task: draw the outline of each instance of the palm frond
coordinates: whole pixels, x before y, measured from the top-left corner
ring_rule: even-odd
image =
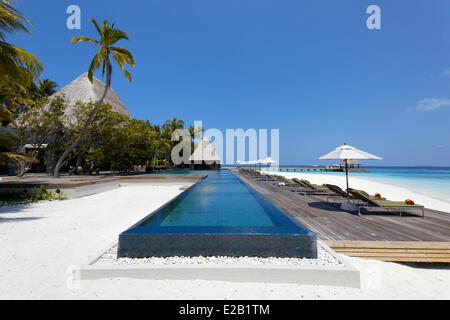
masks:
[[[9,72],[13,74],[17,74],[17,68],[24,66],[33,74],[35,78],[38,78],[43,69],[43,67],[39,60],[32,54],[25,50],[19,47],[10,44],[0,40],[0,55],[1,65],[5,68],[9,69]]]
[[[18,127],[17,123],[16,123],[13,115],[9,110],[4,107],[0,107],[0,122],[5,123],[12,123],[15,128],[19,128]],[[1,134],[6,134],[6,132],[2,132],[0,131]],[[0,128],[1,129],[8,129],[6,128]]]
[[[94,25],[101,37],[102,43],[104,40],[104,34],[102,29],[98,23],[94,18],[90,18],[89,21],[91,21]]]
[[[132,68],[133,66],[134,68],[135,64],[134,58],[131,52],[127,49],[121,47],[113,46],[114,47],[110,47],[111,51],[121,56],[120,59],[122,61],[125,63],[129,64]]]
[[[111,46],[120,40],[129,40],[129,37],[127,33],[122,30],[118,29],[112,29],[112,31],[109,35],[109,42]]]
[[[3,164],[7,165],[10,161],[13,161],[18,163],[22,162],[29,163],[37,163],[38,161],[34,158],[28,155],[23,154],[19,153],[7,152],[0,152],[0,163]]]
[[[84,42],[91,43],[100,44],[100,42],[96,40],[89,37],[81,36],[75,36],[71,39],[71,43],[74,44],[78,43],[79,42]]]
[[[92,81],[93,83],[93,77],[95,70],[96,70],[100,67],[102,59],[101,61],[99,54],[97,53],[92,60],[88,70],[88,77],[91,83]]]
[[[127,70],[124,68],[121,69],[124,71],[124,75],[127,80],[131,83],[132,81],[132,77],[128,70]]]
[[[32,23],[21,14],[18,10],[13,7],[12,1],[4,0],[0,0],[0,39],[4,41],[5,39],[4,32],[23,31],[27,33],[30,32],[24,23],[32,25]]]
[[[72,43],[74,44],[80,42],[89,42],[99,45],[99,50],[89,66],[88,73],[89,80],[92,82],[95,71],[101,68],[102,72],[102,76],[105,76],[105,72],[111,76],[112,68],[109,55],[112,54],[114,59],[122,70],[123,70],[125,78],[131,82],[132,80],[130,72],[124,67],[127,64],[134,68],[135,62],[133,56],[128,49],[110,45],[122,39],[129,39],[128,35],[122,30],[116,29],[114,23],[110,24],[107,19],[103,21],[103,26],[100,26],[98,22],[93,18],[88,19],[93,23],[101,38],[100,41],[87,37],[82,36],[72,37]]]

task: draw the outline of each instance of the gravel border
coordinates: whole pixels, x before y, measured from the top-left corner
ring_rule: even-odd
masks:
[[[341,267],[345,266],[318,243],[318,259],[298,258],[285,258],[271,257],[267,258],[253,257],[237,257],[217,256],[205,257],[201,256],[195,257],[188,257],[178,256],[162,258],[161,257],[141,258],[117,258],[117,253],[118,245],[116,244],[106,251],[95,261],[94,266],[101,266],[110,265],[114,266],[123,265],[207,265],[225,265],[268,266],[313,266],[336,267]]]

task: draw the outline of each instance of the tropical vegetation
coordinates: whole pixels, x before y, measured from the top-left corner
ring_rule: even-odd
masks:
[[[99,100],[85,103],[69,101],[62,95],[54,95],[59,84],[49,79],[40,79],[44,67],[33,54],[7,41],[8,34],[19,31],[29,33],[32,23],[15,8],[16,0],[0,0],[0,172],[4,173],[13,169],[18,176],[22,176],[27,172],[46,172],[58,177],[61,170],[74,174],[93,174],[102,170],[121,172],[140,170],[151,171],[173,167],[169,154],[177,141],[172,141],[172,135],[179,129],[184,129],[185,124],[181,119],[171,118],[161,125],[153,124],[146,120],[134,119],[114,111],[104,100],[110,90],[113,61],[122,70],[125,78],[131,82],[132,78],[126,66],[135,67],[135,62],[132,54],[128,49],[118,46],[117,41],[130,39],[127,33],[105,19],[101,25],[94,19],[90,19],[98,34],[98,39],[81,36],[72,37],[72,44],[81,42],[95,44],[97,50],[88,68],[88,79],[94,82],[94,74],[98,69],[105,80],[104,92]],[[203,130],[189,126],[187,130],[193,134]]]
[[[102,28],[94,18],[89,19],[94,25],[101,39],[97,40],[83,36],[77,36],[72,38],[72,43],[75,44],[81,42],[93,43],[99,47],[98,51],[91,62],[88,71],[88,78],[92,83],[95,70],[102,68],[102,76],[106,76],[106,80],[104,92],[102,96],[90,113],[88,118],[81,130],[76,140],[66,148],[59,158],[54,171],[54,176],[58,178],[60,169],[69,153],[79,146],[83,139],[97,112],[106,96],[111,85],[112,65],[111,58],[116,62],[123,71],[126,78],[131,82],[132,78],[126,67],[127,64],[133,68],[135,64],[133,56],[129,50],[118,46],[114,46],[119,40],[129,40],[128,35],[122,30],[115,27],[115,23],[110,24],[108,20],[104,20]]]

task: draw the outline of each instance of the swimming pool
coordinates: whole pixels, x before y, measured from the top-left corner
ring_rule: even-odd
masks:
[[[161,208],[151,214],[129,229],[119,235],[118,257],[182,256],[215,256],[306,257],[313,258],[317,257],[316,235],[310,231],[283,212],[264,197],[237,177],[230,170],[212,170],[207,172],[208,176],[204,179]]]

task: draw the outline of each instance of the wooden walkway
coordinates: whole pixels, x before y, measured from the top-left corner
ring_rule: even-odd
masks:
[[[151,174],[142,173],[142,174],[119,175],[77,176],[72,176],[64,175],[59,178],[55,178],[46,175],[25,177],[24,178],[12,177],[4,177],[0,182],[0,192],[4,189],[29,189],[43,185],[49,188],[73,188],[112,182],[131,181],[165,182],[180,181],[197,181],[203,178],[205,175],[204,173],[188,174],[179,174],[175,173],[171,174],[160,173],[156,174],[155,173]]]
[[[295,191],[295,187],[284,186],[280,187],[276,183],[264,180],[260,178],[233,170],[235,174],[262,194],[277,206],[293,217],[310,230],[316,233],[318,239],[324,240],[335,250],[352,256],[371,257],[387,261],[406,261],[431,262],[434,256],[436,262],[450,262],[450,214],[433,210],[425,209],[425,218],[413,213],[404,213],[401,218],[398,213],[386,213],[386,211],[371,211],[360,216],[339,209],[337,204],[327,202],[327,198],[323,196],[304,196]],[[425,244],[418,245],[417,242],[430,242],[429,246]],[[386,242],[397,242],[391,245]],[[381,246],[378,242],[385,242]]]

